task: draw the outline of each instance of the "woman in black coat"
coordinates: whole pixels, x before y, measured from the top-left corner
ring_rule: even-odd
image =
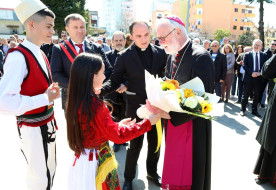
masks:
[[[257,135],[256,139],[261,145],[260,151],[256,165],[253,173],[258,175],[258,178],[256,179],[256,183],[261,184],[269,181],[272,185],[276,186],[276,117],[275,119],[276,111],[276,86],[275,86],[268,101],[268,107],[263,118],[260,128]],[[276,55],[274,55],[263,65],[262,72],[262,76],[267,79],[271,79],[276,78]]]

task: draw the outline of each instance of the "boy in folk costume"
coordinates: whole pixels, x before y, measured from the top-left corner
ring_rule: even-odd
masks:
[[[53,83],[50,70],[49,63],[44,53],[40,50],[40,46],[44,43],[49,43],[54,33],[54,20],[55,16],[53,12],[48,9],[43,3],[38,0],[24,0],[14,9],[20,21],[24,26],[26,30],[26,38],[23,43],[10,50],[6,57],[4,65],[4,75],[0,83],[0,113],[16,115],[20,138],[22,139],[22,151],[26,159],[28,165],[27,172],[27,190],[50,190],[52,186],[56,166],[55,143],[56,121],[55,123],[53,108],[53,100],[60,96],[60,91],[57,83]]]

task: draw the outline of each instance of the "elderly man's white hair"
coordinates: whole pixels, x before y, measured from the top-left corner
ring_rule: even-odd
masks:
[[[259,39],[254,39],[252,43],[253,45],[257,42],[260,41],[262,45],[263,42]]]
[[[211,47],[214,43],[215,44],[219,45],[219,42],[216,40],[214,40],[213,42],[212,40]]]
[[[248,52],[252,50],[252,47],[247,46],[244,48],[244,52]]]
[[[163,18],[162,18],[158,20],[157,23],[157,27],[162,24],[170,24],[174,27],[172,28],[180,28],[184,36],[188,37],[185,27],[177,22],[174,21],[169,19]]]

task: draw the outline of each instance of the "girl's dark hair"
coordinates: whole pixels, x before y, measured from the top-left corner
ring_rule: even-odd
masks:
[[[237,48],[236,55],[240,55],[238,53],[239,48],[243,49],[242,50],[241,54],[242,53],[244,52],[244,49],[242,45],[238,45]]]
[[[68,94],[66,106],[67,133],[67,137],[70,148],[78,154],[84,153],[83,138],[82,127],[79,121],[79,117],[78,112],[80,108],[80,120],[82,122],[82,116],[86,115],[87,129],[93,136],[94,132],[89,126],[89,122],[92,121],[93,123],[96,112],[97,106],[99,102],[98,96],[94,93],[93,86],[93,82],[94,74],[97,74],[103,66],[102,58],[96,55],[86,53],[82,53],[76,57],[72,65],[71,70],[69,81]]]

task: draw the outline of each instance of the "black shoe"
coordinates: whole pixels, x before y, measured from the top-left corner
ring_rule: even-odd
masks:
[[[256,111],[252,111],[252,114],[260,118],[261,118],[261,115]]]
[[[266,109],[266,106],[263,104],[262,103],[260,108],[262,109]]]
[[[115,144],[115,142],[113,148],[114,152],[118,152],[120,149],[120,144]]]
[[[245,112],[244,111],[240,111],[240,115],[243,116],[245,115]]]
[[[267,182],[267,180],[265,179],[256,178],[255,181],[256,183],[260,185],[261,184],[263,184]]]
[[[223,101],[226,103],[228,103],[228,100]]]
[[[218,102],[218,103],[222,103],[223,101],[221,98]]]
[[[241,104],[241,102],[242,101],[239,100],[235,101],[235,104]]]
[[[123,185],[123,189],[121,190],[132,190],[133,189],[132,186],[132,181],[125,180]]]
[[[152,175],[148,174],[147,177],[147,179],[151,181],[157,185],[157,186],[161,187],[162,186],[161,183],[161,177],[157,174]]]

